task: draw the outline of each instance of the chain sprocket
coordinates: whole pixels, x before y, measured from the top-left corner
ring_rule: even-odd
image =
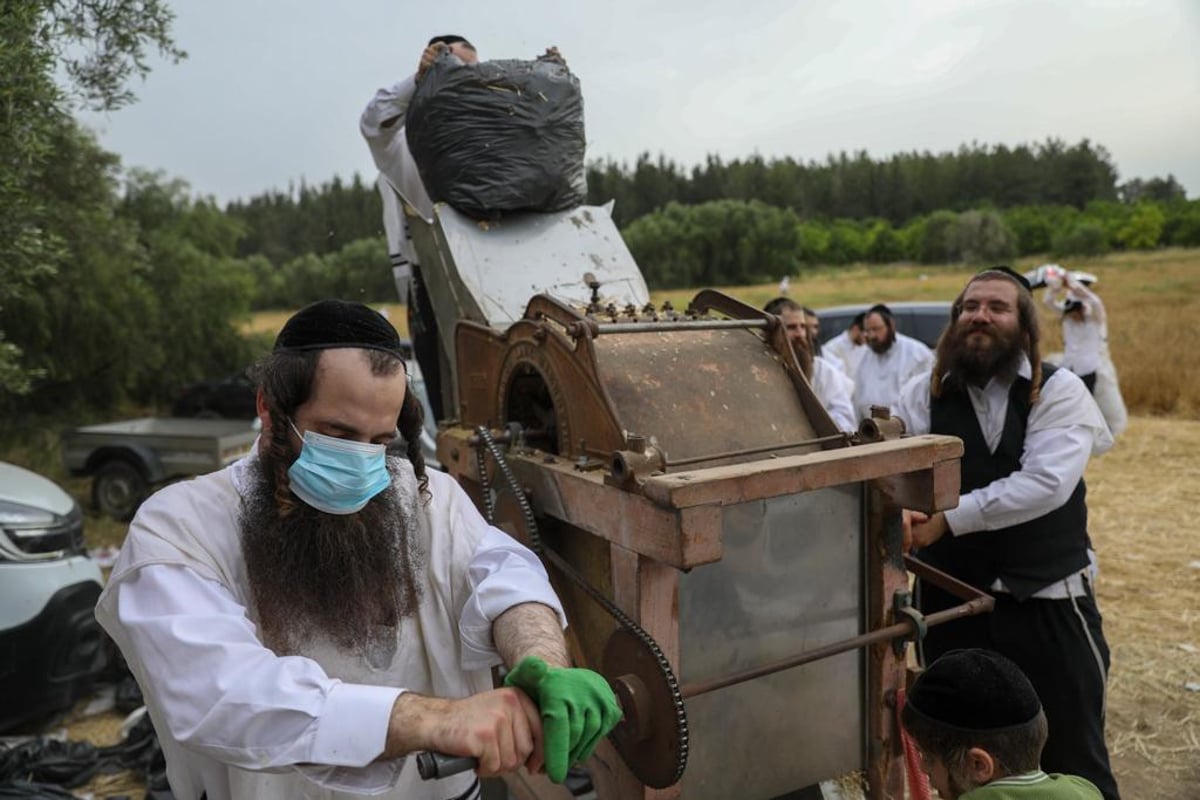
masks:
[[[491,455],[520,508],[525,521],[531,548],[538,556],[550,562],[590,597],[626,631],[638,640],[653,657],[671,698],[671,706],[674,716],[675,736],[678,746],[675,768],[671,779],[664,783],[661,778],[635,773],[642,782],[655,788],[664,788],[678,782],[682,778],[687,762],[689,746],[689,733],[686,711],[678,680],[666,656],[653,638],[610,599],[590,583],[558,553],[544,545],[540,537],[534,512],[502,451],[487,427],[480,425],[476,429],[480,444],[476,452],[484,506],[484,516],[490,524],[494,523],[495,503],[491,495],[487,466],[487,454]]]

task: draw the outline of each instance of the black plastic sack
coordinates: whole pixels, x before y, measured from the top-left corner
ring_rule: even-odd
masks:
[[[40,800],[75,796],[62,790],[81,786],[91,780],[96,774],[135,770],[143,776],[149,794],[168,792],[158,797],[169,797],[165,758],[149,715],[144,713],[131,728],[123,741],[116,745],[101,748],[82,741],[63,741],[48,737],[31,737],[12,745],[0,744],[0,799],[25,798]]]
[[[586,198],[584,117],[579,81],[562,63],[545,57],[536,61],[500,60],[467,65],[448,53],[438,57],[419,82],[405,119],[407,141],[427,192],[435,203],[444,201],[471,217],[486,218],[514,211],[560,211],[580,206]]]

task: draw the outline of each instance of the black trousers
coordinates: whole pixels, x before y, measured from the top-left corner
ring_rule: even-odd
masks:
[[[1043,770],[1081,776],[1095,783],[1106,800],[1119,800],[1119,792],[1111,771],[1104,733],[1105,685],[1110,659],[1109,649],[1103,635],[1101,616],[1090,588],[1086,596],[1059,600],[1030,599],[1020,603],[1007,593],[997,593],[994,612],[966,618],[929,628],[923,649],[926,665],[950,649],[981,648],[997,651],[1021,667],[1038,693],[1048,721],[1049,736],[1041,758]],[[922,613],[928,614],[962,603],[957,598],[922,581],[920,607]]]
[[[442,406],[440,345],[437,322],[429,296],[424,286],[419,267],[414,263],[407,305],[408,322],[414,353],[424,379],[426,392],[436,421],[445,419]]]

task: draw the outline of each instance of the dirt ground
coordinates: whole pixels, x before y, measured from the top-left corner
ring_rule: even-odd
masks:
[[[1154,800],[1200,798],[1200,524],[1193,515],[1200,507],[1200,421],[1136,417],[1111,452],[1092,461],[1087,474],[1091,533],[1102,562],[1098,593],[1112,655],[1107,730],[1114,768],[1124,800]],[[85,738],[104,744],[113,743],[118,719],[109,717],[73,723],[70,738]],[[83,789],[98,798],[121,794],[140,795],[138,780],[128,774],[104,777]]]
[[[1110,453],[1092,461],[1087,472],[1090,532],[1100,557],[1101,572],[1097,585],[1106,634],[1112,651],[1107,730],[1114,770],[1125,800],[1158,800],[1162,798],[1200,798],[1200,523],[1194,515],[1200,507],[1200,422],[1175,419],[1132,418],[1130,426]]]

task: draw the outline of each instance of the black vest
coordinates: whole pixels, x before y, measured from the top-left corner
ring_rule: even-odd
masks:
[[[947,534],[920,553],[921,559],[984,591],[999,577],[1017,600],[1023,600],[1048,585],[1084,568],[1088,563],[1086,488],[1082,478],[1065,504],[1039,518],[1008,528],[957,535]],[[967,390],[946,390],[940,398],[931,398],[931,433],[957,436],[964,441],[964,454],[960,463],[962,495],[1019,471],[1030,407],[1028,379],[1018,376],[1010,390],[1004,426],[996,452],[990,453]],[[1042,386],[1056,369],[1051,365],[1043,364]]]

